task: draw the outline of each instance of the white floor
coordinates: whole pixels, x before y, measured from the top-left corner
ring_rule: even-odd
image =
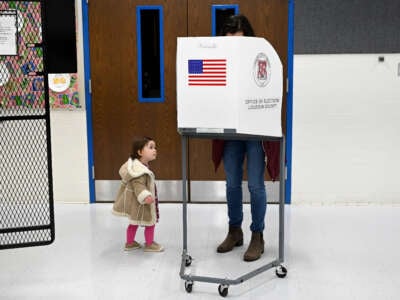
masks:
[[[0,251],[0,299],[127,299],[131,300],[160,299],[222,299],[217,292],[217,284],[195,282],[191,295],[185,291],[184,282],[179,276],[182,247],[182,204],[160,204],[161,221],[156,228],[156,240],[167,248],[164,253],[145,253],[141,250],[126,252],[122,251],[125,235],[126,220],[110,214],[111,204],[55,204],[56,241],[50,246],[17,249]],[[353,299],[400,299],[400,206],[380,205],[356,206],[318,206],[292,205],[286,207],[285,222],[285,264],[289,273],[283,280],[275,276],[275,269],[268,270],[238,285],[229,286],[228,299],[294,299],[298,300]],[[261,260],[249,264],[241,260],[249,240],[249,206],[245,205],[245,245],[227,254],[216,254],[215,246],[224,238],[226,230],[226,206],[222,204],[190,204],[189,209],[189,253],[194,259],[187,271],[194,275],[234,279],[269,262],[277,257],[278,243],[278,205],[268,205],[267,229],[264,235],[267,243],[266,252]],[[137,240],[143,242],[143,229],[138,230]]]

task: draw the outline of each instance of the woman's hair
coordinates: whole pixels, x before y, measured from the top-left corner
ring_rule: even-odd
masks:
[[[222,26],[220,33],[221,36],[225,36],[228,33],[234,34],[234,33],[242,31],[244,36],[255,36],[254,31],[250,23],[247,18],[243,15],[239,14],[240,15],[233,15],[228,17]]]
[[[151,141],[155,141],[151,138],[146,136],[141,136],[143,137],[134,137],[132,145],[132,149],[131,156],[130,154],[131,159],[140,159],[140,155],[137,153],[141,150]]]

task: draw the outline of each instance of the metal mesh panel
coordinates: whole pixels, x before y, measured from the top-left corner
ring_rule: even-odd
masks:
[[[54,239],[54,220],[51,163],[50,134],[47,83],[47,76],[44,72],[44,45],[42,41],[41,1],[0,1],[0,13],[6,10],[18,13],[18,55],[0,55],[0,112],[0,249],[50,244]]]

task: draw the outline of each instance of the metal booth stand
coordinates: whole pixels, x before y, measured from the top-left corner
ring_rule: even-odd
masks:
[[[192,292],[193,285],[195,281],[219,284],[218,289],[219,294],[223,297],[228,296],[228,289],[230,285],[237,285],[261,273],[270,269],[275,268],[276,275],[280,278],[284,278],[287,274],[287,270],[282,264],[284,260],[284,216],[285,194],[285,137],[271,137],[255,135],[250,135],[227,133],[216,134],[204,133],[198,133],[194,130],[179,129],[181,137],[182,147],[182,177],[183,223],[183,247],[180,272],[180,276],[185,282],[185,288],[188,293]],[[185,274],[185,268],[190,266],[193,258],[189,255],[187,241],[187,154],[187,144],[190,137],[196,138],[239,139],[276,140],[274,141],[280,141],[280,172],[279,203],[279,254],[276,259],[246,274],[234,279],[208,277],[196,275]]]
[[[218,291],[221,296],[227,297],[229,286],[239,284],[271,268],[276,268],[275,272],[278,277],[282,278],[286,276],[288,270],[283,266],[284,252],[285,159],[285,138],[282,134],[281,117],[281,110],[283,90],[283,68],[278,54],[272,45],[263,37],[177,37],[177,44],[176,80],[177,86],[177,126],[182,142],[183,243],[180,276],[185,282],[185,290],[190,293],[195,281],[219,284]],[[280,141],[280,177],[279,200],[279,254],[276,259],[250,272],[234,279],[210,277],[186,274],[184,269],[192,264],[192,257],[188,254],[187,235],[187,158],[188,140],[190,138],[224,139],[269,140]]]

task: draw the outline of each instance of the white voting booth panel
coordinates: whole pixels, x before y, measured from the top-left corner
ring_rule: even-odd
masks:
[[[177,42],[177,119],[179,130],[193,130],[199,133],[224,133],[224,132],[278,137],[282,137],[281,119],[282,97],[282,64],[275,50],[269,42],[263,38],[236,36],[225,36],[221,37],[178,37]]]

